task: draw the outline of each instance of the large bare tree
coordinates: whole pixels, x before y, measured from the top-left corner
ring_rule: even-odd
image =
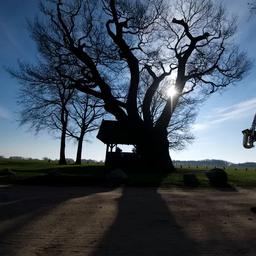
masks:
[[[74,87],[83,92],[94,96],[102,100],[106,111],[111,114],[123,125],[130,126],[132,131],[137,131],[134,135],[138,138],[137,149],[144,167],[158,168],[160,170],[167,170],[174,169],[169,154],[168,127],[174,116],[175,110],[180,100],[210,94],[243,78],[249,67],[249,62],[245,54],[240,52],[232,40],[236,30],[236,24],[235,19],[228,17],[223,8],[215,4],[210,0],[179,0],[175,1],[153,0],[144,1],[136,0],[94,0],[52,0],[43,2],[41,9],[44,18],[33,22],[33,35],[40,43],[39,47],[42,52],[60,60],[59,64],[56,68],[62,76],[70,80]],[[176,90],[176,94],[168,98],[156,116],[152,117],[152,106],[156,94],[160,92],[162,84],[169,79],[175,80],[173,86]],[[147,88],[141,93],[142,78],[145,73],[150,76]],[[75,74],[67,69],[72,62],[75,67]],[[142,102],[142,116],[138,107],[139,97]]]
[[[182,97],[179,101],[176,107],[170,122],[167,129],[169,144],[170,151],[183,150],[186,146],[194,141],[194,137],[191,131],[192,124],[194,123],[197,115],[199,105],[205,100],[205,97],[199,97],[195,98],[191,97]],[[154,125],[157,121],[162,112],[165,105],[169,98],[169,97],[173,97],[172,93],[176,93],[170,85],[174,83],[173,79],[163,81],[152,99],[150,110],[151,117]],[[140,85],[138,96],[138,103],[139,113],[142,119],[143,117],[143,101],[145,92],[150,85],[151,81],[150,76],[147,72],[141,76],[142,81]]]

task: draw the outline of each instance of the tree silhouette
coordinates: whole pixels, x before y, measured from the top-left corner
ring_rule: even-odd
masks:
[[[255,14],[256,8],[256,1],[254,0],[253,0],[248,3],[250,11],[254,14]]]
[[[38,67],[20,63],[18,71],[13,70],[9,70],[12,76],[16,78],[21,84],[19,91],[18,103],[21,108],[19,114],[20,114],[19,119],[21,125],[28,125],[38,133],[41,130],[47,129],[49,131],[59,135],[60,132],[60,147],[59,164],[63,165],[67,164],[65,155],[66,141],[66,136],[69,118],[69,111],[70,101],[74,93],[74,88],[69,88],[69,81],[59,76],[57,72],[48,65],[41,63]]]
[[[73,138],[77,141],[77,151],[75,164],[79,165],[81,164],[81,160],[83,144],[84,139],[86,134],[90,133],[98,129],[100,124],[99,122],[103,117],[105,113],[103,108],[98,99],[92,96],[88,95],[82,95],[76,92],[75,98],[73,95],[71,106],[72,106],[70,110],[69,115],[71,121],[70,126],[67,131],[67,135]]]
[[[55,67],[61,76],[69,80],[75,88],[87,94],[95,96],[103,101],[105,110],[112,115],[123,125],[135,128],[138,136],[137,151],[144,167],[156,167],[162,170],[174,169],[169,155],[168,126],[174,116],[175,110],[181,98],[186,99],[210,94],[243,78],[250,64],[245,54],[240,52],[238,48],[233,44],[232,39],[236,31],[236,24],[234,19],[228,17],[222,7],[214,4],[209,0],[179,0],[171,4],[161,0],[151,0],[147,1],[105,0],[99,1],[79,0],[71,1],[52,0],[41,3],[41,11],[45,18],[36,20],[32,26],[33,36],[39,44],[40,51],[54,59],[58,59],[59,64]],[[167,99],[157,118],[152,117],[152,105],[156,94],[160,92],[161,84],[173,78],[176,95]],[[146,72],[149,76],[148,86],[141,95],[142,78]],[[138,104],[138,97],[142,97],[141,116]],[[74,68],[69,69],[72,63]]]
[[[203,102],[204,98],[183,97],[179,101],[174,112],[170,122],[167,127],[168,136],[169,142],[169,146],[170,150],[183,150],[187,144],[193,143],[194,137],[190,132],[192,124],[194,123],[196,117],[199,104]],[[161,114],[164,107],[169,97],[168,94],[168,89],[173,81],[166,81],[163,82],[157,92],[154,96],[152,100],[150,111],[151,117],[154,123],[156,122]],[[143,110],[142,112],[144,94],[146,89],[150,86],[150,75],[146,73],[142,76],[142,80],[139,93],[138,94],[138,107],[141,118],[143,118]]]
[[[102,106],[98,104],[98,99],[88,95],[85,96],[78,93],[74,88],[70,87],[70,81],[60,76],[58,72],[49,63],[45,64],[42,63],[36,66],[20,63],[19,71],[9,70],[10,73],[21,82],[20,92],[18,102],[21,108],[20,113],[20,125],[28,125],[37,132],[45,129],[59,135],[60,132],[60,151],[59,164],[63,165],[67,164],[65,155],[66,143],[66,137],[68,136],[77,139],[77,149],[76,164],[81,164],[82,147],[85,134],[93,131],[98,128],[98,119],[103,117],[104,113]]]

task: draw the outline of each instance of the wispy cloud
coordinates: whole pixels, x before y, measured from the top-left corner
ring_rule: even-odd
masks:
[[[9,110],[1,106],[0,107],[0,119],[7,119],[7,120],[11,119],[11,114]]]
[[[194,130],[204,130],[215,124],[223,123],[223,122],[242,119],[246,116],[254,114],[256,110],[256,97],[251,99],[250,99],[236,104],[221,108],[217,108],[212,111],[213,114],[208,116],[205,118],[205,122],[196,124],[193,127]]]
[[[256,111],[256,98],[252,98],[252,99],[246,101],[240,102],[234,105],[229,106],[224,108],[220,108],[216,109],[218,119],[214,122],[222,122],[228,120],[240,119],[246,115],[251,114],[251,113]]]
[[[194,131],[198,131],[207,129],[208,127],[209,129],[209,124],[207,123],[197,123],[193,125],[192,128]]]

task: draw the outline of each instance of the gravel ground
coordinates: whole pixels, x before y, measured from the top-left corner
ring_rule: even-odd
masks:
[[[24,187],[20,186],[8,187],[2,186],[0,190],[0,255],[45,256],[65,255],[116,256],[132,256],[203,255],[256,255],[256,214],[250,209],[256,206],[256,189],[239,189],[235,191],[225,191],[205,189],[185,189],[123,188],[51,187]]]

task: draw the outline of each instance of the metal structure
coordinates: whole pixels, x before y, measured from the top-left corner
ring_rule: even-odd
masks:
[[[256,126],[256,114],[255,114],[252,124],[251,128],[250,129],[246,129],[242,131],[243,135],[243,146],[248,149],[252,148],[253,147],[255,146],[253,144],[256,140],[256,130],[255,132]]]

